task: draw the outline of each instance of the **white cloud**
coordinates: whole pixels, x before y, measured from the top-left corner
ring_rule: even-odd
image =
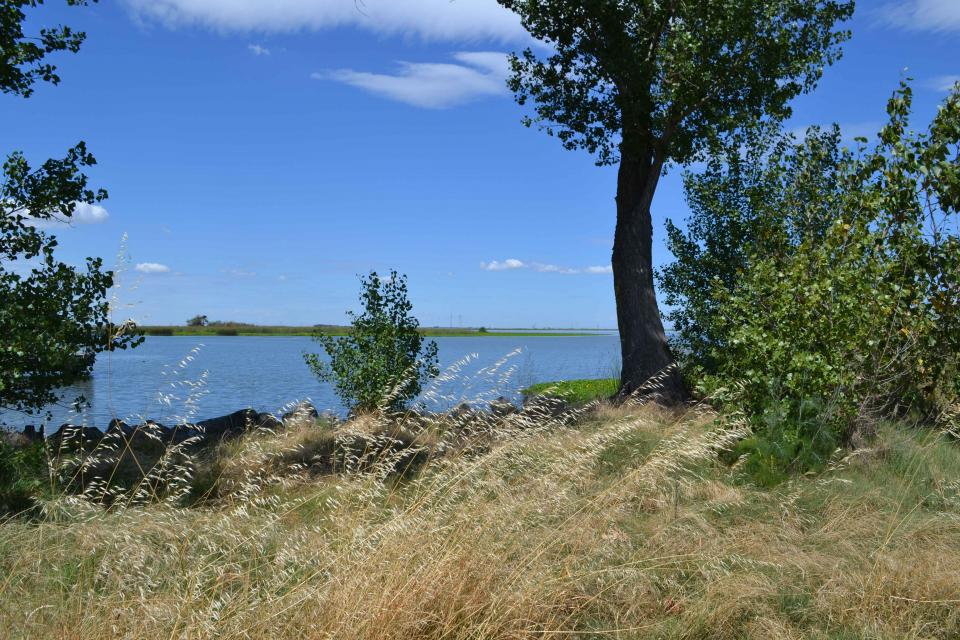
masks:
[[[459,52],[452,56],[459,63],[419,63],[401,62],[399,72],[393,75],[343,69],[322,73],[315,73],[310,77],[320,80],[334,80],[397,101],[423,108],[445,108],[465,103],[481,97],[505,94],[507,90],[506,83],[509,67],[506,54],[495,52]]]
[[[97,204],[81,203],[77,205],[71,220],[75,224],[99,224],[107,221],[109,217],[109,213],[104,207]]]
[[[942,76],[934,77],[927,80],[922,83],[923,86],[930,89],[941,92],[947,92],[952,91],[955,86],[960,80],[960,75],[944,75]]]
[[[608,265],[604,266],[590,266],[583,268],[574,268],[545,263],[533,262],[525,262],[514,258],[510,258],[503,261],[480,262],[481,269],[492,271],[501,271],[521,269],[531,269],[537,272],[544,273],[575,274],[612,274],[612,267]]]
[[[488,263],[484,262],[481,262],[481,268],[490,271],[499,271],[525,268],[528,266],[523,262],[512,257],[501,262],[495,260]]]
[[[256,56],[267,56],[271,55],[271,50],[258,44],[249,44],[247,48]]]
[[[939,31],[937,32],[960,30],[960,0],[898,0],[885,4],[880,10],[880,16],[888,24],[913,30]]]
[[[38,219],[28,217],[28,222],[37,228],[41,229],[56,228],[65,228],[69,226],[99,224],[106,222],[109,218],[109,213],[103,206],[96,204],[91,204],[83,202],[76,202],[73,214],[70,218],[62,218],[55,214],[53,218]]]
[[[171,269],[166,265],[153,262],[146,262],[142,263],[135,264],[135,270],[145,274],[157,274],[168,273]]]
[[[543,273],[556,273],[569,274],[578,273],[578,270],[566,267],[564,267],[552,264],[534,263],[531,266],[537,271]]]
[[[138,19],[162,23],[170,28],[197,26],[224,32],[242,32],[265,33],[315,31],[344,26],[359,27],[379,34],[413,36],[426,40],[469,41],[488,40],[505,41],[526,41],[528,37],[517,16],[493,0],[258,0],[124,0]]]
[[[590,274],[612,274],[613,270],[611,265],[606,265],[602,266],[590,266],[584,269],[584,272]]]

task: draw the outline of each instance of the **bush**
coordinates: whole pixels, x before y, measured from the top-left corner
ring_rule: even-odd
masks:
[[[756,136],[748,153],[737,150],[723,160],[714,160],[705,174],[686,177],[687,192],[694,214],[685,234],[670,226],[670,245],[678,259],[659,274],[678,332],[675,342],[687,372],[702,392],[744,413],[756,434],[740,446],[756,476],[772,481],[788,470],[821,467],[837,447],[869,433],[878,418],[909,413],[934,422],[957,397],[960,344],[960,239],[956,220],[960,201],[960,169],[955,160],[960,139],[960,90],[953,92],[924,136],[907,132],[912,92],[904,85],[888,103],[889,124],[881,130],[874,149],[861,139],[856,153],[840,147],[840,132],[811,130],[800,145],[780,137],[769,154],[764,151],[769,135]]]
[[[360,296],[365,311],[358,315],[348,311],[352,327],[350,335],[337,338],[325,334],[318,329],[313,338],[322,345],[330,361],[325,363],[317,354],[304,354],[305,362],[321,380],[333,383],[339,398],[355,412],[402,409],[421,392],[423,381],[438,375],[436,342],[425,343],[416,318],[411,315],[412,307],[407,294],[407,278],[392,270],[388,279],[381,279],[375,271],[361,279],[362,289]]]
[[[22,446],[15,446],[7,442],[0,433],[0,519],[9,516],[34,513],[38,505],[35,498],[42,494],[48,482],[46,453],[42,441]]]

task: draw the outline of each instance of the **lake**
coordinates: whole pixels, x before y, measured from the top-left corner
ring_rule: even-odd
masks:
[[[54,428],[65,422],[83,423],[102,428],[115,416],[135,423],[147,417],[168,424],[219,416],[247,407],[279,414],[291,403],[308,398],[318,409],[343,415],[345,410],[330,385],[316,380],[302,360],[302,353],[323,351],[308,337],[257,336],[253,337],[212,337],[176,336],[172,337],[149,337],[137,349],[99,355],[91,378],[64,391],[65,399],[82,393],[92,405],[79,416],[68,407],[52,407]],[[442,374],[425,392],[422,400],[430,410],[443,410],[462,402],[483,403],[502,395],[519,402],[520,390],[536,382],[614,376],[619,372],[619,344],[617,334],[608,332],[590,336],[562,337],[507,336],[430,338],[437,341]],[[41,423],[45,420],[9,412],[0,412],[0,423],[10,427]]]

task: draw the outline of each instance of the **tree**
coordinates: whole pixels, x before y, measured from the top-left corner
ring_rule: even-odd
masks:
[[[367,412],[385,409],[399,410],[420,393],[423,381],[438,376],[437,356],[438,348],[435,342],[424,343],[417,319],[411,315],[412,305],[407,297],[407,278],[392,270],[386,280],[374,272],[361,279],[362,289],[360,297],[364,310],[360,315],[348,311],[352,327],[349,336],[335,338],[318,329],[313,338],[322,345],[330,361],[325,363],[317,354],[304,354],[305,362],[321,380],[333,383],[340,398],[355,412]]]
[[[89,189],[82,168],[94,165],[96,161],[81,141],[61,159],[50,159],[34,169],[20,152],[11,154],[3,165],[0,187],[0,409],[34,413],[57,400],[57,388],[89,373],[93,355],[105,350],[135,346],[141,339],[129,325],[117,327],[110,323],[106,293],[113,283],[113,273],[103,270],[101,258],[88,258],[84,270],[58,261],[55,257],[56,238],[42,228],[51,224],[68,223],[79,203],[91,204],[104,200],[106,191]],[[41,0],[15,0],[0,4],[0,91],[28,98],[36,81],[60,82],[54,66],[45,61],[45,55],[56,50],[77,51],[85,36],[66,27],[41,30],[38,38],[24,36],[22,25],[26,18],[23,7],[37,7]],[[82,0],[68,0],[69,5],[85,5]]]
[[[789,99],[814,87],[826,65],[834,63],[849,32],[833,30],[836,24],[853,16],[854,0],[497,0],[502,5],[518,13],[528,31],[549,48],[542,58],[529,49],[511,58],[512,74],[508,82],[521,106],[532,100],[535,113],[524,120],[559,138],[565,149],[582,149],[596,155],[598,165],[619,165],[616,200],[617,219],[612,259],[622,359],[621,396],[639,390],[652,379],[661,377],[661,398],[667,402],[685,397],[685,390],[666,339],[653,285],[651,207],[660,177],[669,164],[685,164],[700,158],[721,140],[762,119],[782,120],[790,115]]]
[[[686,189],[692,212],[685,233],[671,226],[670,243],[677,260],[661,272],[661,285],[676,308],[671,315],[680,329],[677,339],[684,360],[704,393],[741,411],[755,432],[739,449],[748,455],[747,466],[760,480],[779,480],[787,470],[823,466],[838,446],[869,434],[879,418],[910,416],[945,427],[960,394],[960,84],[944,102],[927,130],[918,134],[910,129],[911,91],[904,84],[888,102],[889,121],[870,146],[861,138],[853,151],[843,147],[839,129],[811,129],[799,144],[792,136],[760,137],[711,161],[703,173],[686,177]]]
[[[208,317],[205,315],[197,315],[187,320],[186,324],[190,327],[202,327],[208,325]]]
[[[728,345],[726,333],[719,328],[720,310],[717,288],[731,292],[751,268],[750,254],[791,256],[802,242],[823,241],[850,188],[843,171],[854,161],[851,152],[843,148],[840,129],[835,125],[828,129],[811,128],[799,144],[792,135],[784,135],[779,126],[765,126],[733,141],[729,147],[711,155],[702,171],[684,175],[684,190],[691,213],[682,229],[667,219],[667,245],[676,259],[657,273],[661,293],[671,309],[666,316],[675,329],[670,344],[678,355],[687,381],[694,384],[705,374],[713,374]]]

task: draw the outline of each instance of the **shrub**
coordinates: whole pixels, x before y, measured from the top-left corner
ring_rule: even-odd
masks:
[[[946,101],[926,134],[907,133],[912,92],[904,85],[888,103],[889,121],[872,149],[861,139],[856,153],[840,147],[839,131],[810,131],[800,145],[782,137],[766,155],[762,147],[768,136],[757,136],[747,154],[737,150],[723,162],[716,159],[702,176],[687,176],[686,186],[694,214],[686,234],[670,226],[670,245],[678,259],[659,274],[678,330],[677,350],[701,391],[744,412],[755,434],[740,446],[756,476],[774,480],[785,471],[821,467],[836,447],[870,431],[877,418],[910,412],[933,421],[958,394],[958,353],[960,349],[960,238],[956,221],[960,199],[960,167],[956,162],[960,132],[960,89]]]
[[[48,479],[46,454],[43,443],[38,442],[22,446],[11,445],[0,433],[0,520],[7,516],[33,513],[37,507],[36,497],[42,494]]]
[[[348,311],[352,327],[349,336],[335,338],[317,330],[313,339],[322,344],[330,362],[322,361],[318,354],[304,354],[305,362],[321,380],[331,382],[341,400],[355,412],[379,410],[400,410],[420,393],[423,381],[438,375],[437,344],[432,341],[425,344],[416,318],[411,315],[412,305],[408,298],[406,277],[392,270],[388,279],[382,279],[375,271],[361,279],[362,287],[360,297],[364,310],[360,315]]]

